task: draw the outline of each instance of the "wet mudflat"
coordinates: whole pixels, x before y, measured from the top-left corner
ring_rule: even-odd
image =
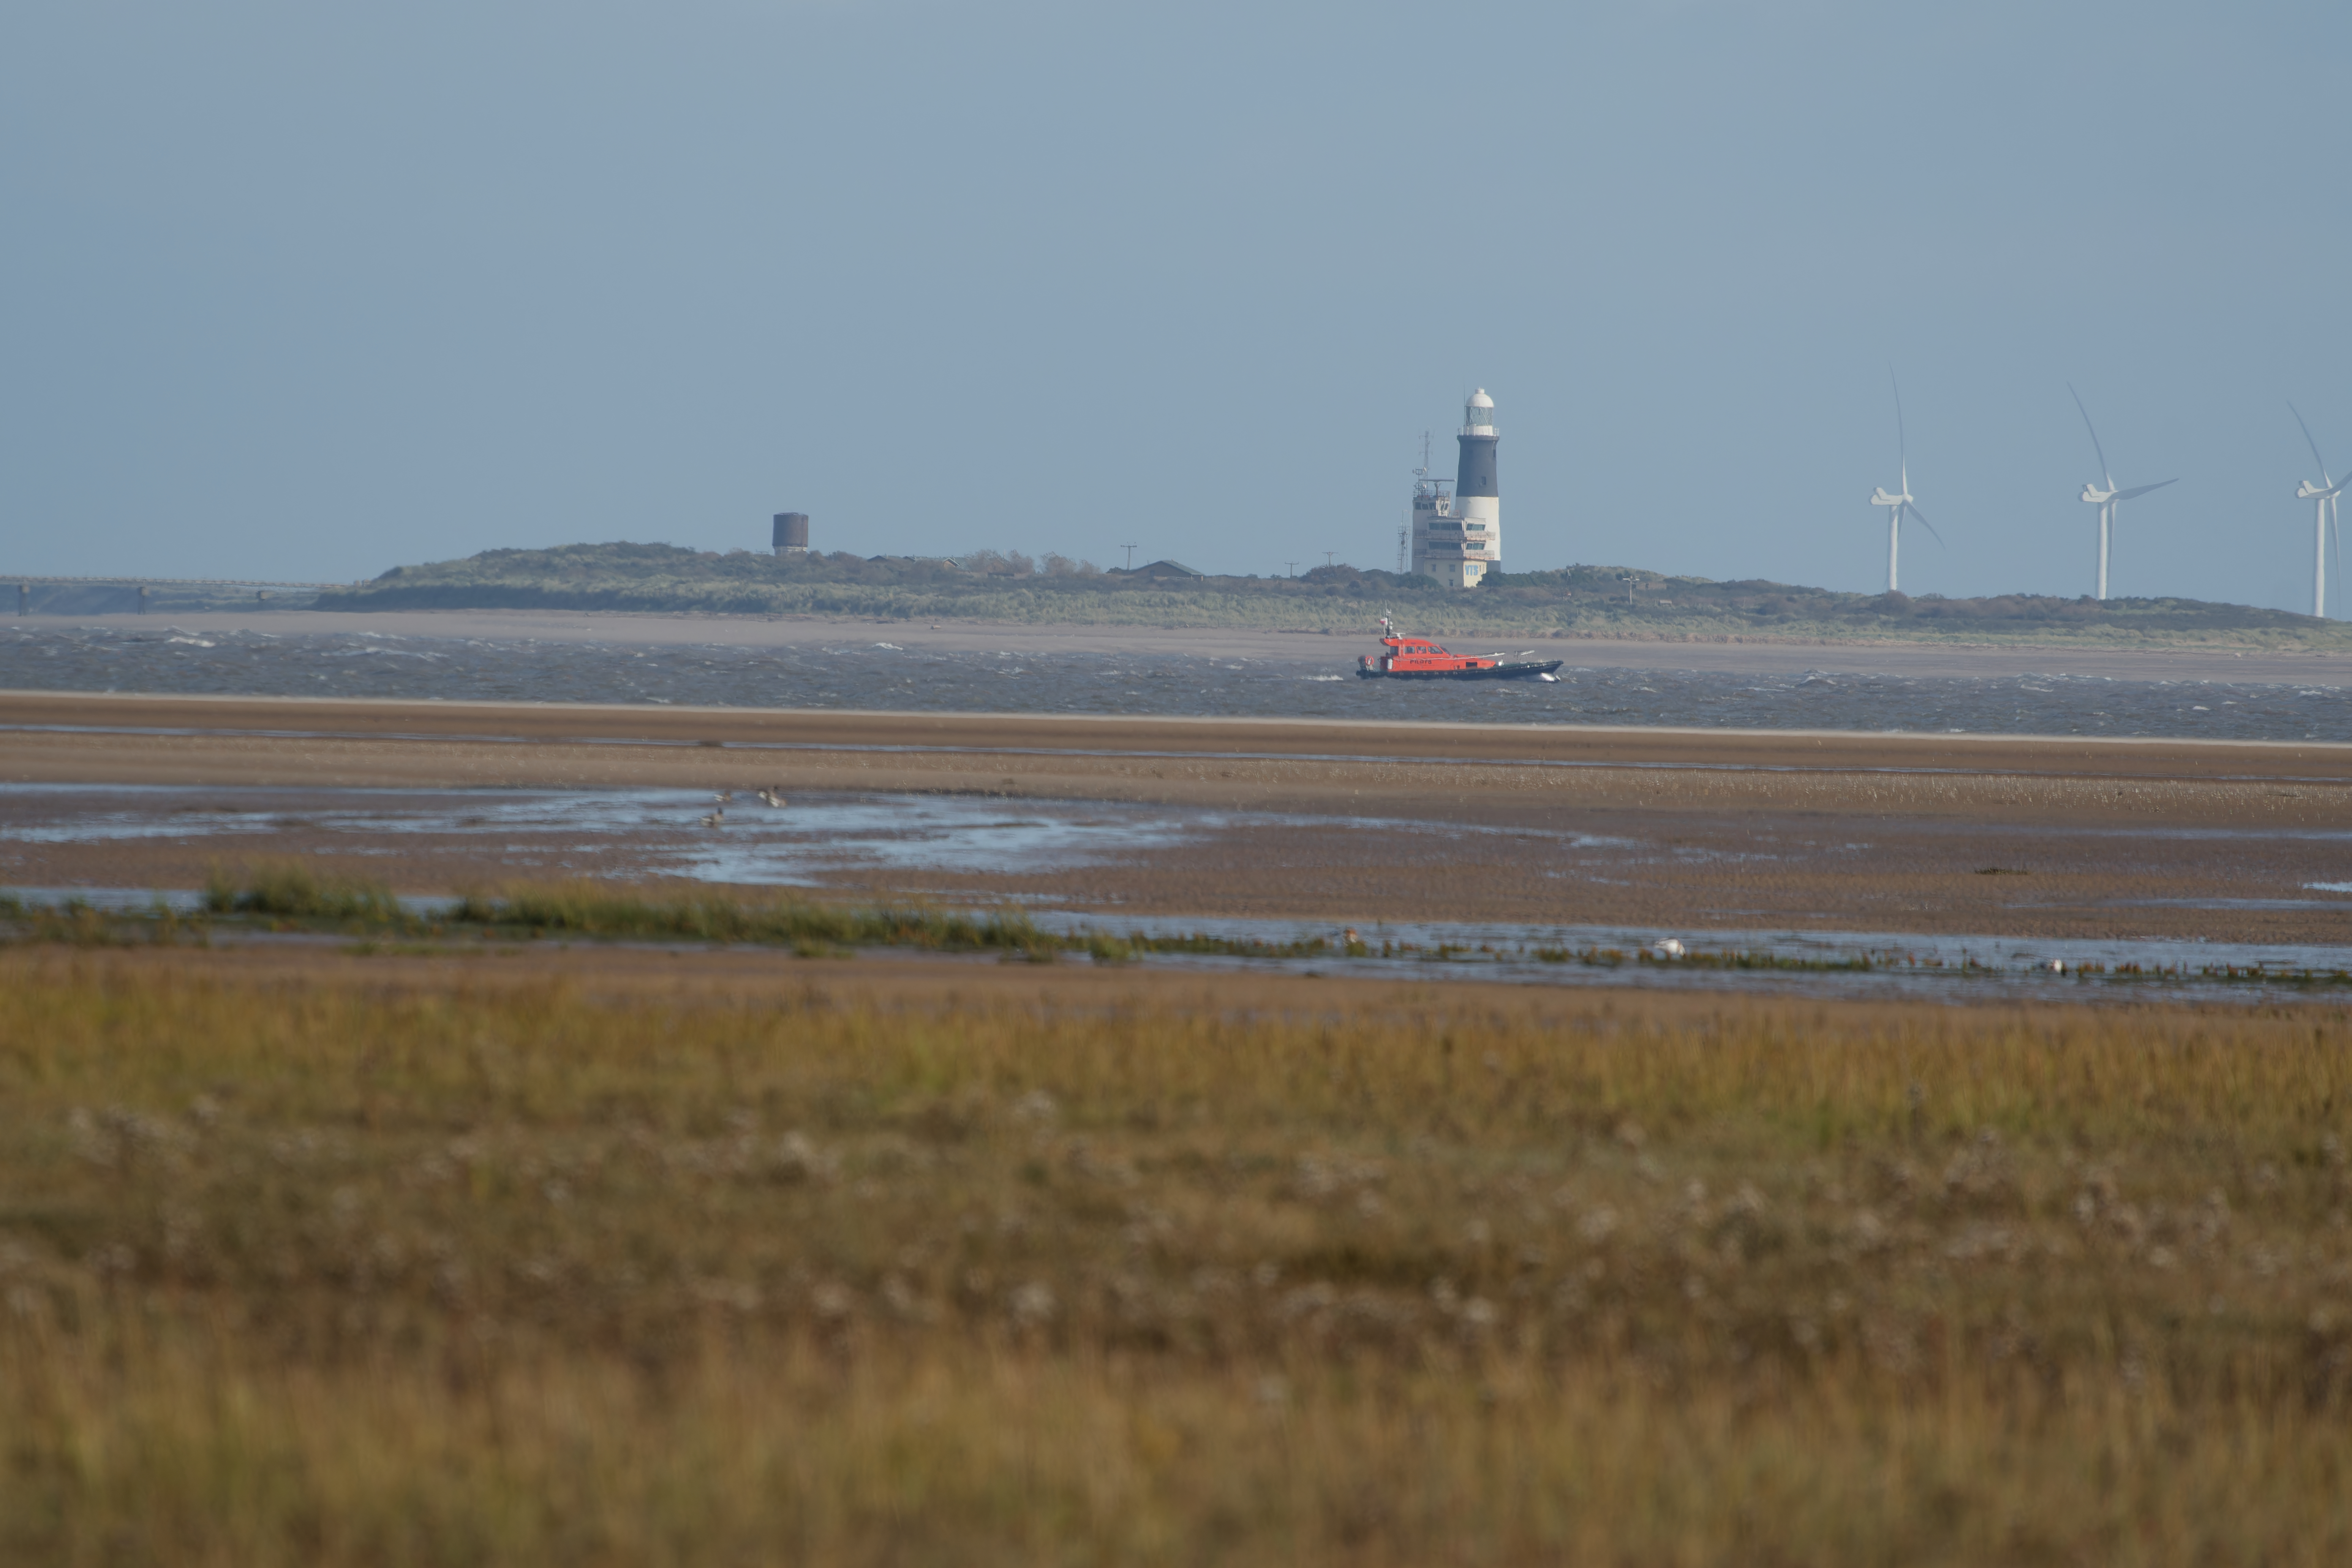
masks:
[[[76,890],[190,890],[216,871],[291,855],[418,896],[568,878],[804,889],[826,896],[1004,906],[1113,931],[1244,933],[1278,944],[1347,928],[1421,946],[1639,947],[1672,936],[1717,951],[1769,949],[1788,939],[1819,956],[1879,951],[1935,937],[2013,967],[2048,957],[2160,965],[2187,961],[2173,946],[2213,946],[2202,963],[2352,964],[2352,831],[2291,821],[2235,826],[1990,821],[1944,812],[1852,816],[1800,810],[1523,807],[1502,821],[934,793],[793,792],[779,808],[745,794],[652,789],[426,790],[0,786],[0,883],[64,897]]]

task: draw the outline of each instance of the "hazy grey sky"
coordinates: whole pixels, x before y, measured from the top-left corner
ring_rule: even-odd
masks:
[[[2314,466],[2286,406],[2299,403],[2332,464],[2352,467],[2352,368],[2345,298],[2351,223],[2352,8],[2339,5],[2005,4],[1232,5],[836,3],[149,4],[12,0],[0,25],[0,570],[348,578],[491,547],[625,538],[763,549],[771,512],[810,511],[819,546],[880,554],[1001,546],[1118,560],[1122,542],[1215,570],[1279,572],[1286,559],[1390,565],[1422,431],[1435,431],[1447,471],[1462,392],[1483,384],[1499,402],[1507,567],[1593,561],[1868,589],[1883,581],[1884,517],[1864,497],[1896,470],[1887,365],[1903,378],[1916,497],[1951,548],[1906,541],[1913,591],[2089,591],[2095,513],[2074,497],[2095,466],[2066,382],[2088,400],[2120,482],[2182,481],[2123,509],[2114,589],[2309,607],[2311,511],[2291,493]]]

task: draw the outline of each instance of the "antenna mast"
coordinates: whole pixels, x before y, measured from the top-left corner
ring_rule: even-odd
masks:
[[[1414,469],[1416,506],[1421,496],[1430,493],[1432,488],[1428,478],[1431,441],[1431,433],[1425,429],[1423,436],[1422,464]],[[1408,571],[1411,559],[1411,538],[1412,523],[1410,519],[1399,528],[1396,572],[1400,577]]]

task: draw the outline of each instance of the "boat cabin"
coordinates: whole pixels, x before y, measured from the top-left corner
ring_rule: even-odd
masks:
[[[1486,670],[1496,667],[1500,661],[1493,657],[1454,655],[1429,639],[1397,635],[1391,623],[1383,618],[1381,643],[1386,651],[1376,659],[1367,654],[1360,662],[1364,670],[1392,674],[1433,674]]]

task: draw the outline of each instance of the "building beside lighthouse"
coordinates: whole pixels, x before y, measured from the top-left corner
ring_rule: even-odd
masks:
[[[1489,571],[1498,570],[1500,556],[1499,506],[1496,465],[1497,434],[1494,402],[1482,387],[1465,403],[1456,477],[1449,496],[1444,481],[1430,479],[1425,469],[1418,470],[1408,526],[1411,570],[1433,577],[1449,588],[1475,588]]]

